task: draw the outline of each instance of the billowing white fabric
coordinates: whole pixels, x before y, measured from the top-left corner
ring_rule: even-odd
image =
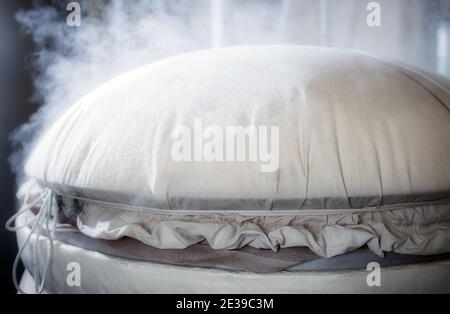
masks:
[[[63,194],[76,195],[125,204],[138,204],[161,209],[230,210],[254,210],[352,208],[434,200],[448,196],[450,189],[450,133],[448,91],[440,85],[426,78],[416,79],[401,68],[365,55],[335,49],[291,46],[259,46],[221,49],[197,52],[168,59],[139,68],[102,86],[85,97],[56,122],[35,148],[26,166],[27,175]],[[205,126],[279,126],[280,136],[279,170],[272,173],[261,172],[261,162],[175,162],[171,157],[172,140],[171,133],[176,126],[184,125],[193,128],[194,119],[201,119]]]

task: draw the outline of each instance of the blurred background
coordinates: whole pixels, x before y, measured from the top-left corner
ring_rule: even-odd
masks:
[[[5,231],[3,225],[18,206],[15,194],[22,177],[23,162],[28,151],[40,133],[77,99],[103,82],[134,67],[175,54],[204,48],[249,44],[300,44],[330,46],[361,50],[379,56],[396,60],[450,78],[450,0],[386,0],[382,1],[348,0],[150,0],[90,0],[78,1],[81,9],[81,26],[70,27],[67,23],[67,5],[70,1],[44,1],[6,0],[0,2],[0,175],[1,218],[0,239],[2,249],[0,271],[0,292],[15,293],[11,280],[12,263],[17,251],[14,235]],[[378,4],[380,13],[378,26],[367,22],[368,15],[377,13]]]

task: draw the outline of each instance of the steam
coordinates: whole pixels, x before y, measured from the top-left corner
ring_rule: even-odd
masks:
[[[17,152],[10,159],[15,172],[22,178],[23,162],[37,140],[57,118],[78,100],[96,87],[120,74],[153,61],[185,52],[220,46],[259,44],[281,44],[285,43],[340,46],[359,49],[390,57],[409,56],[414,63],[418,64],[422,61],[417,59],[418,53],[413,55],[404,52],[414,50],[412,46],[418,41],[426,49],[423,42],[414,37],[408,39],[408,46],[399,37],[419,33],[411,30],[406,34],[396,33],[389,27],[373,30],[367,29],[365,2],[356,0],[343,1],[257,0],[110,0],[92,0],[78,1],[83,11],[81,27],[70,27],[66,25],[66,6],[69,1],[55,1],[50,6],[36,1],[33,10],[19,12],[16,17],[25,31],[31,35],[37,48],[32,61],[36,73],[34,81],[36,93],[33,99],[42,105],[28,123],[19,128],[12,137]],[[398,11],[399,18],[392,19],[384,16],[387,25],[390,20],[400,21],[415,20],[416,16],[409,17]],[[388,8],[390,1],[380,0],[387,14],[394,15],[397,11]],[[419,13],[425,3],[419,0],[412,0],[413,4]],[[429,55],[423,53],[423,60],[431,64]]]
[[[31,35],[36,46],[33,64],[36,71],[34,82],[36,92],[33,99],[42,104],[39,110],[33,115],[28,123],[22,126],[13,134],[12,139],[17,149],[10,159],[12,165],[19,178],[23,177],[23,163],[36,141],[56,119],[79,99],[103,83],[129,70],[160,59],[181,53],[224,45],[223,28],[224,0],[203,1],[173,0],[169,1],[127,0],[99,1],[79,1],[83,10],[81,27],[70,27],[66,25],[66,6],[69,1],[56,1],[50,6],[40,5],[37,1],[33,10],[20,12],[15,16],[25,31]],[[228,30],[234,29],[238,35],[238,26],[247,28],[249,33],[226,38],[230,44],[245,43],[252,43],[249,37],[256,33],[265,34],[272,38],[282,37],[278,29],[265,22],[269,10],[277,5],[262,5],[256,1],[249,1],[239,6],[241,11],[233,17],[233,25],[227,25]],[[237,4],[227,1],[229,6]],[[251,22],[246,18],[253,16]]]

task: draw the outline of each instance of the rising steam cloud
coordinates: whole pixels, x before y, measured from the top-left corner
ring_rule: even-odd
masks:
[[[248,1],[244,3],[236,1],[162,0],[153,1],[143,0],[118,0],[106,1],[79,1],[83,12],[81,27],[69,27],[66,23],[66,6],[69,1],[56,1],[51,5],[44,5],[36,1],[33,10],[20,12],[15,16],[25,31],[32,36],[36,49],[33,59],[33,67],[36,73],[34,83],[36,92],[33,99],[43,105],[31,118],[29,122],[18,129],[12,137],[17,149],[11,160],[15,172],[22,178],[23,163],[32,147],[49,126],[65,111],[78,100],[96,87],[120,74],[153,61],[181,53],[208,48],[213,46],[264,43],[278,43],[283,41],[283,21],[274,21],[273,15],[284,8],[276,1]],[[227,34],[223,34],[223,21],[227,18]],[[225,6],[233,15],[223,16]],[[233,10],[231,6],[240,7]]]
[[[383,28],[369,29],[366,24],[366,2],[357,0],[334,1],[324,0],[162,0],[84,0],[79,2],[83,11],[81,27],[69,27],[66,23],[68,1],[56,1],[51,5],[36,1],[33,10],[19,12],[16,17],[25,31],[31,35],[36,47],[32,65],[35,70],[35,100],[42,105],[28,123],[19,128],[12,136],[17,151],[11,158],[11,163],[20,180],[23,176],[23,162],[33,146],[44,132],[58,117],[78,100],[96,87],[120,74],[153,61],[181,53],[218,46],[289,43],[338,46],[363,50],[427,67],[433,66],[433,51],[428,48],[422,38],[434,38],[432,33],[419,33],[433,28],[409,23],[407,31],[403,33],[399,23],[416,20],[415,12],[421,12],[425,0],[397,1],[379,0],[384,9]],[[438,10],[428,20],[435,24]],[[414,6],[416,10],[403,11],[403,8]]]

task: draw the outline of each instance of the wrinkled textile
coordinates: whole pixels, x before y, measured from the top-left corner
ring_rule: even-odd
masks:
[[[112,256],[130,260],[191,267],[200,267],[233,271],[243,271],[255,273],[273,273],[282,271],[329,270],[365,269],[369,262],[378,262],[382,267],[395,266],[449,259],[450,253],[438,255],[423,256],[388,253],[382,258],[375,255],[366,248],[359,249],[333,258],[321,258],[313,253],[306,247],[285,248],[275,252],[268,250],[255,249],[248,246],[235,250],[216,250],[205,244],[197,244],[182,250],[174,249],[158,249],[147,245],[137,240],[127,237],[112,241],[92,238],[80,233],[77,229],[64,224],[58,223],[57,231],[54,236],[55,240],[66,244]],[[29,212],[22,221],[34,218],[33,214]]]
[[[365,265],[358,270],[344,271],[340,270],[302,271],[285,271],[267,274],[260,274],[249,272],[227,271],[201,267],[184,267],[115,257],[55,240],[54,256],[46,283],[46,289],[53,293],[179,293],[221,293],[225,294],[248,293],[256,294],[289,293],[374,293],[374,288],[367,285],[367,271]],[[382,267],[382,293],[448,293],[450,289],[450,259],[430,262],[391,267]],[[67,285],[67,265],[75,262],[81,266],[81,286],[71,286]],[[31,269],[33,262],[33,246],[27,246],[23,258],[25,268]],[[21,246],[30,233],[30,227],[18,230],[18,242]],[[41,236],[38,242],[38,252],[45,256],[48,238]],[[37,238],[35,234],[30,242],[35,243]]]
[[[415,255],[430,255],[450,252],[450,204],[448,199],[436,202],[354,210],[350,209],[298,211],[251,212],[243,211],[225,213],[220,211],[214,212],[171,211],[147,208],[143,208],[64,197],[60,197],[58,206],[66,222],[75,226],[83,233],[94,238],[109,240],[115,240],[127,237],[133,238],[153,247],[163,249],[183,249],[199,243],[205,243],[214,249],[236,249],[248,246],[260,249],[270,249],[276,252],[279,248],[306,247],[321,257],[331,257],[351,251],[367,245],[371,251],[380,256],[385,252],[392,252]],[[25,204],[30,203],[40,195],[41,190],[30,181],[19,193]]]
[[[234,249],[250,246],[255,248],[276,250],[280,248],[299,247],[307,247],[316,254],[323,257],[331,257],[354,250],[366,245],[376,254],[382,256],[382,251],[422,255],[450,252],[450,204],[445,204],[414,206],[398,210],[363,212],[349,214],[265,216],[258,217],[220,214],[200,215],[171,213],[166,215],[99,207],[94,205],[84,205],[82,213],[78,216],[77,225],[81,232],[92,237],[111,240],[129,237],[137,239],[153,247],[162,248],[182,249],[198,243],[205,242],[215,249]]]

